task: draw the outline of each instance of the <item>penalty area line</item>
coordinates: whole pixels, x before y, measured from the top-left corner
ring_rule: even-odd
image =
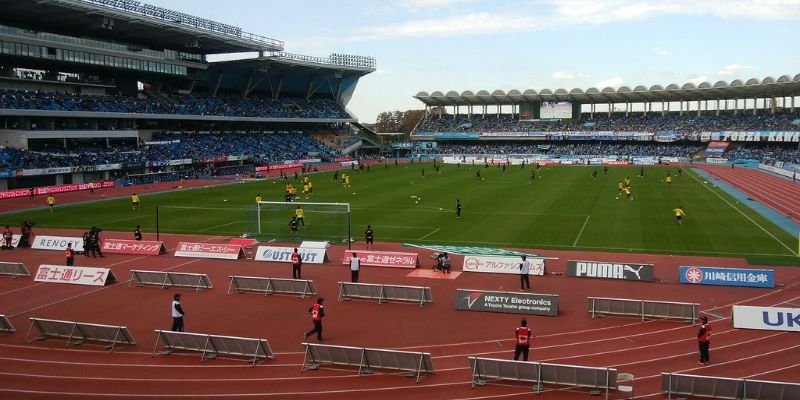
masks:
[[[584,230],[590,218],[590,215],[587,215],[585,220],[575,240],[572,245],[572,247],[576,247],[578,242],[581,237]]]
[[[418,239],[416,240],[422,240],[438,232],[442,228],[437,228],[427,234],[424,235]]]

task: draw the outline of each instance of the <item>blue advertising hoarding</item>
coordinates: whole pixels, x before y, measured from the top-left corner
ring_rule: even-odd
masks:
[[[775,279],[773,270],[758,269],[746,269],[696,266],[680,266],[680,282],[687,284],[714,285],[727,286],[737,286],[771,288],[775,288]]]

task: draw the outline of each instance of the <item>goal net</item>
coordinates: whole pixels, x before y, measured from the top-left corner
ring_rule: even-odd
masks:
[[[275,202],[263,201],[258,203],[251,221],[255,223],[247,227],[250,232],[245,232],[262,241],[301,241],[305,240],[320,241],[329,241],[333,243],[349,243],[351,238],[350,231],[350,203],[287,202]],[[296,233],[291,233],[290,222],[298,213],[298,208],[302,211],[303,219],[298,222],[298,228]]]

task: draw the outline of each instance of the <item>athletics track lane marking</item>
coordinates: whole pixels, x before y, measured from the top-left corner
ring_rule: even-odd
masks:
[[[83,293],[63,299],[36,307],[25,311],[19,312],[9,316],[10,317],[16,317],[23,314],[32,312],[43,308],[48,307],[91,294],[116,286],[117,285],[108,285],[92,291]],[[125,260],[105,266],[110,267],[140,260],[150,256],[141,256],[129,260]],[[195,259],[161,270],[162,271],[169,271],[176,268],[196,262],[202,259]],[[221,236],[215,236],[213,237],[200,242],[200,243],[205,242],[219,238]],[[130,279],[123,281],[119,281],[116,283],[124,283],[129,282],[132,280]],[[168,249],[168,253],[176,249],[173,247],[172,249]]]
[[[790,254],[797,256],[798,254],[775,236],[765,228],[732,204],[732,203],[722,196],[716,191],[712,190],[708,185],[702,183],[694,171],[690,171],[690,176],[709,191],[714,194],[747,219],[766,233],[790,252]]]

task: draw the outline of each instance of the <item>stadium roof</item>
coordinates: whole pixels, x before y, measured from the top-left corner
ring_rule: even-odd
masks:
[[[202,54],[229,53],[255,51],[282,51],[284,47],[282,41],[244,32],[238,27],[143,3],[133,0],[0,0],[0,23],[10,23],[53,33],[100,37],[135,44],[143,44],[155,48],[162,48]]]
[[[793,77],[784,75],[778,78],[769,77],[759,80],[754,78],[746,81],[738,79],[730,82],[720,81],[716,83],[704,82],[698,85],[687,83],[683,85],[671,84],[666,86],[654,85],[650,87],[638,86],[632,89],[626,85],[616,89],[608,87],[602,89],[592,88],[585,91],[581,89],[543,89],[537,92],[531,89],[523,91],[511,90],[507,93],[501,90],[488,91],[482,90],[477,92],[467,91],[460,93],[449,90],[446,94],[438,90],[432,93],[420,92],[413,97],[430,106],[487,105],[505,105],[544,101],[562,101],[589,104],[661,102],[680,101],[713,100],[784,97],[800,96],[800,74]]]
[[[343,77],[362,76],[375,71],[375,59],[371,57],[357,56],[338,54],[332,54],[325,58],[279,52],[274,52],[265,56],[254,58],[214,62],[211,66],[217,66],[257,68],[267,68],[271,71],[278,73],[283,72],[318,72],[322,74],[341,73]]]

